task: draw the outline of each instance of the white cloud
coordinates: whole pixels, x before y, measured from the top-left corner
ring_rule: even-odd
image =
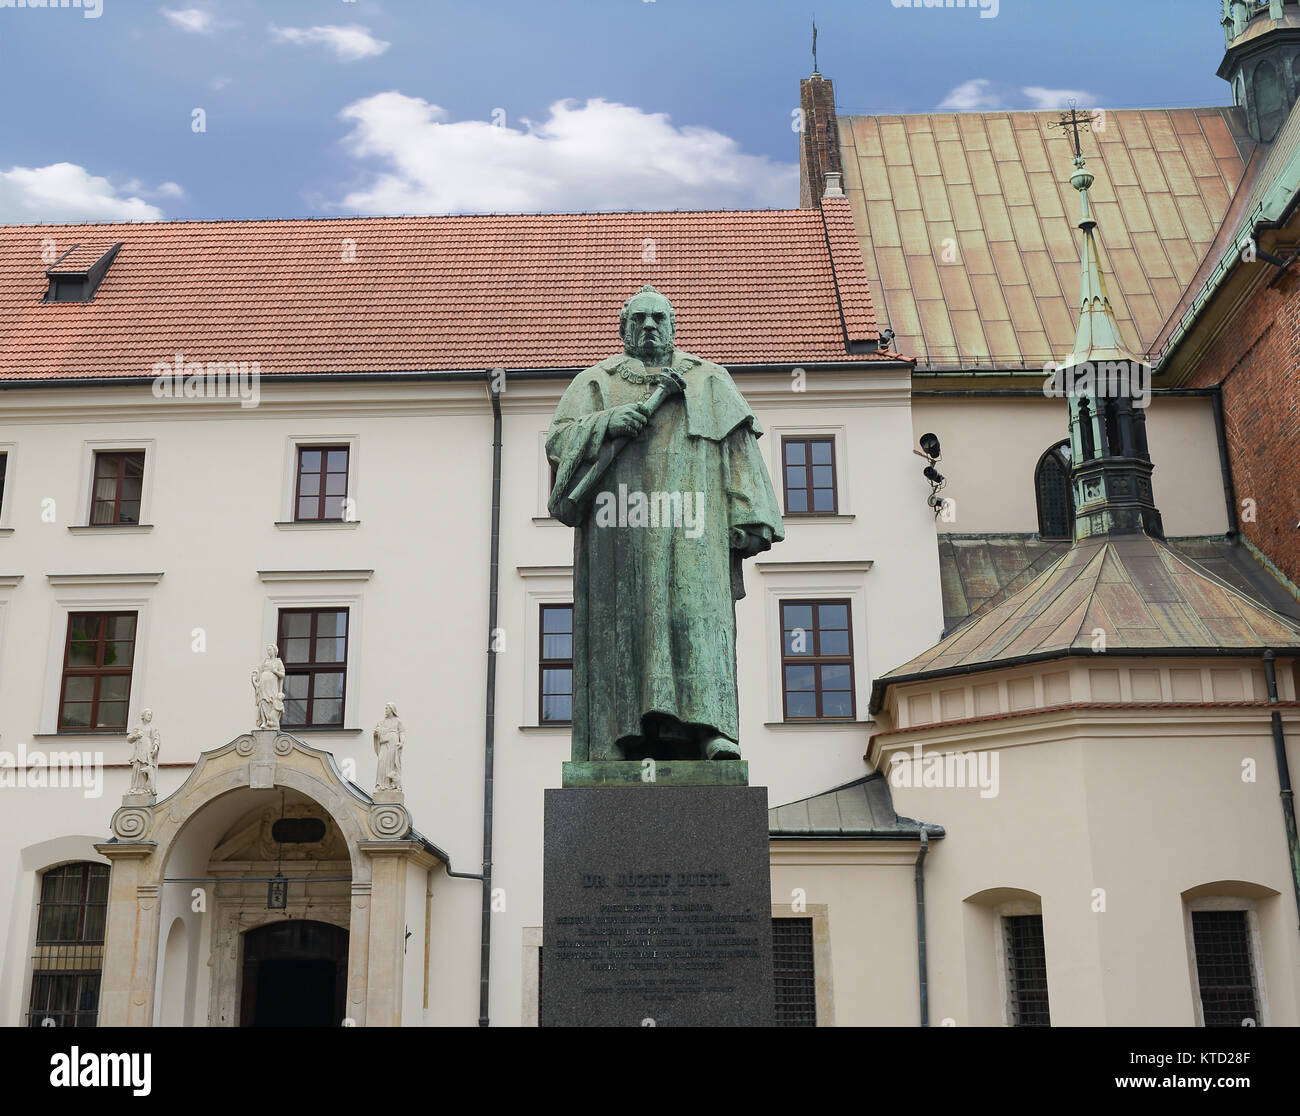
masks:
[[[160,10],[165,18],[174,26],[186,32],[202,34],[212,33],[216,28],[216,22],[211,12],[196,8],[181,9],[175,10],[164,8]]]
[[[158,197],[176,198],[184,197],[185,190],[177,183],[171,181],[167,181],[160,184],[155,192]]]
[[[233,79],[228,76],[219,76],[212,79],[211,83],[211,88],[215,91],[220,92],[232,84]]]
[[[995,86],[989,79],[976,78],[963,82],[950,90],[938,107],[938,111],[968,112],[1024,109],[1031,110],[1067,109],[1072,99],[1083,107],[1097,102],[1096,94],[1083,90],[1053,89],[1036,86],[1012,87]]]
[[[704,127],[674,126],[667,115],[600,99],[555,102],[542,122],[520,121],[521,127],[496,126],[483,121],[448,122],[444,108],[391,90],[349,104],[339,115],[353,127],[342,143],[355,158],[377,162],[368,179],[331,208],[369,213],[530,212],[564,210],[785,207],[797,204],[798,166],[743,153],[734,139]]]
[[[7,171],[0,170],[0,221],[17,223],[95,221],[158,220],[164,216],[162,210],[134,195],[124,196],[123,188],[116,187],[106,178],[92,175],[81,166],[64,162],[37,168],[13,167]],[[175,183],[166,183],[164,187],[175,187]],[[166,193],[161,186],[158,193]]]
[[[368,28],[360,25],[325,25],[308,28],[281,28],[272,25],[269,29],[277,41],[301,45],[321,44],[333,51],[341,60],[350,61],[379,55],[385,52],[391,44],[373,37]]]
[[[986,79],[973,79],[962,83],[952,89],[938,106],[939,111],[965,112],[998,109],[1003,104],[1000,97],[992,88],[992,83]]]
[[[1038,110],[1067,109],[1071,100],[1075,101],[1081,108],[1098,102],[1096,95],[1084,90],[1052,89],[1034,86],[1022,88],[1021,93],[1030,101],[1033,108]]]

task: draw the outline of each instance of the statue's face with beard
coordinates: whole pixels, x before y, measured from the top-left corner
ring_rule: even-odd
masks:
[[[622,318],[621,333],[626,353],[641,360],[648,365],[667,365],[671,363],[674,349],[675,325],[673,310],[668,300],[656,292],[643,292],[635,296],[627,305]]]

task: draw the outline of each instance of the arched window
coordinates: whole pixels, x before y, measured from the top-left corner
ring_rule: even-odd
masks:
[[[1271,61],[1265,60],[1257,65],[1252,76],[1255,109],[1257,116],[1260,141],[1272,142],[1285,119],[1287,110],[1286,93],[1281,77]]]
[[[1039,461],[1035,476],[1035,482],[1040,536],[1044,539],[1067,539],[1073,537],[1074,507],[1070,476],[1071,460],[1070,442],[1064,441],[1050,448]]]
[[[49,869],[42,875],[28,1020],[30,1026],[96,1027],[108,893],[109,866],[97,863],[77,862]]]

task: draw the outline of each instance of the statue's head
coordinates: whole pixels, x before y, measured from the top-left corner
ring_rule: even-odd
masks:
[[[151,709],[145,708],[141,714],[141,720],[146,723],[151,722],[153,715]]]
[[[674,346],[675,330],[675,313],[671,303],[651,285],[645,285],[624,304],[620,316],[620,335],[624,343],[626,353],[651,365],[665,365],[671,362]]]
[[[267,646],[266,651],[267,658],[270,659],[278,658],[278,647],[273,644]]]
[[[395,703],[387,703],[385,706],[385,717],[397,717],[397,708]]]

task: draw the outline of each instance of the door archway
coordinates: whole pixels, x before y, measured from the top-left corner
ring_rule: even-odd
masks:
[[[244,1027],[323,1027],[340,1025],[345,1015],[348,943],[348,932],[337,926],[312,920],[289,919],[248,930],[243,934],[240,1025]]]

